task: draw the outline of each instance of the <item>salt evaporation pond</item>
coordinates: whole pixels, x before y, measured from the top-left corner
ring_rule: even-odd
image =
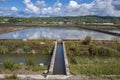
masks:
[[[58,27],[34,27],[32,28],[26,29],[13,32],[11,32],[3,34],[0,35],[0,39],[40,39],[45,38],[54,40],[57,39],[57,40],[60,39],[60,40],[65,39],[84,39],[87,35],[88,37],[88,35],[92,37],[92,39],[97,40],[110,40],[116,37],[114,36],[102,33],[89,30],[87,30],[79,28],[74,28]]]

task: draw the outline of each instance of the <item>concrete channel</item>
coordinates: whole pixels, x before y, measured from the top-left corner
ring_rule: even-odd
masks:
[[[70,74],[70,72],[68,66],[68,62],[66,52],[65,46],[64,42],[60,41],[62,42],[55,42],[55,45],[52,57],[50,66],[48,72],[49,75],[64,75],[69,76]]]
[[[59,75],[57,74],[62,75],[66,75],[65,65],[64,54],[62,42],[58,42],[57,45],[55,58],[55,62],[53,71],[53,75]]]

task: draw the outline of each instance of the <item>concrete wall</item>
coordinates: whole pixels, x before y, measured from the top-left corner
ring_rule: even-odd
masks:
[[[111,35],[120,37],[120,33],[111,32],[98,29],[85,27],[78,27],[81,28],[94,31],[103,33]]]
[[[57,44],[56,40],[55,43],[55,45],[53,53],[51,60],[50,66],[48,72],[48,74],[52,75],[53,73],[54,65],[56,52]]]
[[[64,55],[65,63],[66,75],[70,75],[70,72],[68,62],[66,51],[65,45],[63,40],[63,47]]]

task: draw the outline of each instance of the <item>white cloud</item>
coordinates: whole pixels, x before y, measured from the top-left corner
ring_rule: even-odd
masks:
[[[37,1],[36,2],[36,6],[37,6],[41,8],[42,7],[46,7],[47,5],[44,0],[39,0]]]
[[[55,2],[54,6],[55,8],[60,7],[62,7],[62,2],[61,4],[58,0],[57,2]]]
[[[63,4],[58,1],[56,2],[55,3],[52,7],[44,8],[42,8],[42,14],[44,14],[57,15],[59,13],[60,13],[62,5]]]
[[[120,16],[120,9],[119,11],[116,11],[112,5],[113,1],[114,1],[114,6],[116,1],[119,2],[120,2],[119,0],[93,0],[91,3],[86,3],[78,4],[76,1],[72,0],[71,0],[65,10],[65,12],[68,12],[63,14],[70,16],[76,16],[74,15],[78,16],[87,15],[92,15],[107,16]],[[118,8],[118,4],[120,3],[115,4],[117,5],[117,10],[120,8],[119,6]]]
[[[27,9],[27,10],[31,11],[36,14],[39,14],[40,12],[39,8],[33,4],[30,0],[24,0],[24,3]]]
[[[120,10],[120,0],[113,0],[112,3],[113,7],[117,10]]]
[[[120,16],[120,0],[94,0],[90,3],[80,3],[81,0],[70,0],[68,4],[65,4],[65,5],[60,2],[59,1],[59,0],[52,5],[54,6],[50,6],[46,4],[45,0],[38,0],[34,3],[30,2],[33,0],[24,0],[24,3],[26,7],[24,11],[17,11],[19,10],[15,7],[14,6],[10,8],[6,8],[0,7],[0,17],[1,15],[6,16],[25,16],[23,17],[28,16],[26,17],[33,16],[76,16],[91,15],[107,16]],[[4,1],[5,0],[0,0],[0,1]]]
[[[73,9],[77,9],[81,6],[76,2],[77,1],[71,0],[68,5],[69,8]]]
[[[11,10],[13,11],[17,11],[19,10],[15,7],[11,7]]]
[[[52,7],[47,7],[49,8],[43,8],[42,10],[42,14],[49,14],[53,13],[53,11]]]

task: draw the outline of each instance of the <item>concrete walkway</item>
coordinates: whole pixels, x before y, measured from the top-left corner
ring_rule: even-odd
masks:
[[[70,77],[71,77],[73,76],[60,75],[49,75],[45,76],[41,75],[17,75],[18,79],[21,80],[47,80],[60,79],[66,79]],[[0,80],[4,80],[5,79],[5,75],[7,75],[8,76],[13,74],[0,74]]]

